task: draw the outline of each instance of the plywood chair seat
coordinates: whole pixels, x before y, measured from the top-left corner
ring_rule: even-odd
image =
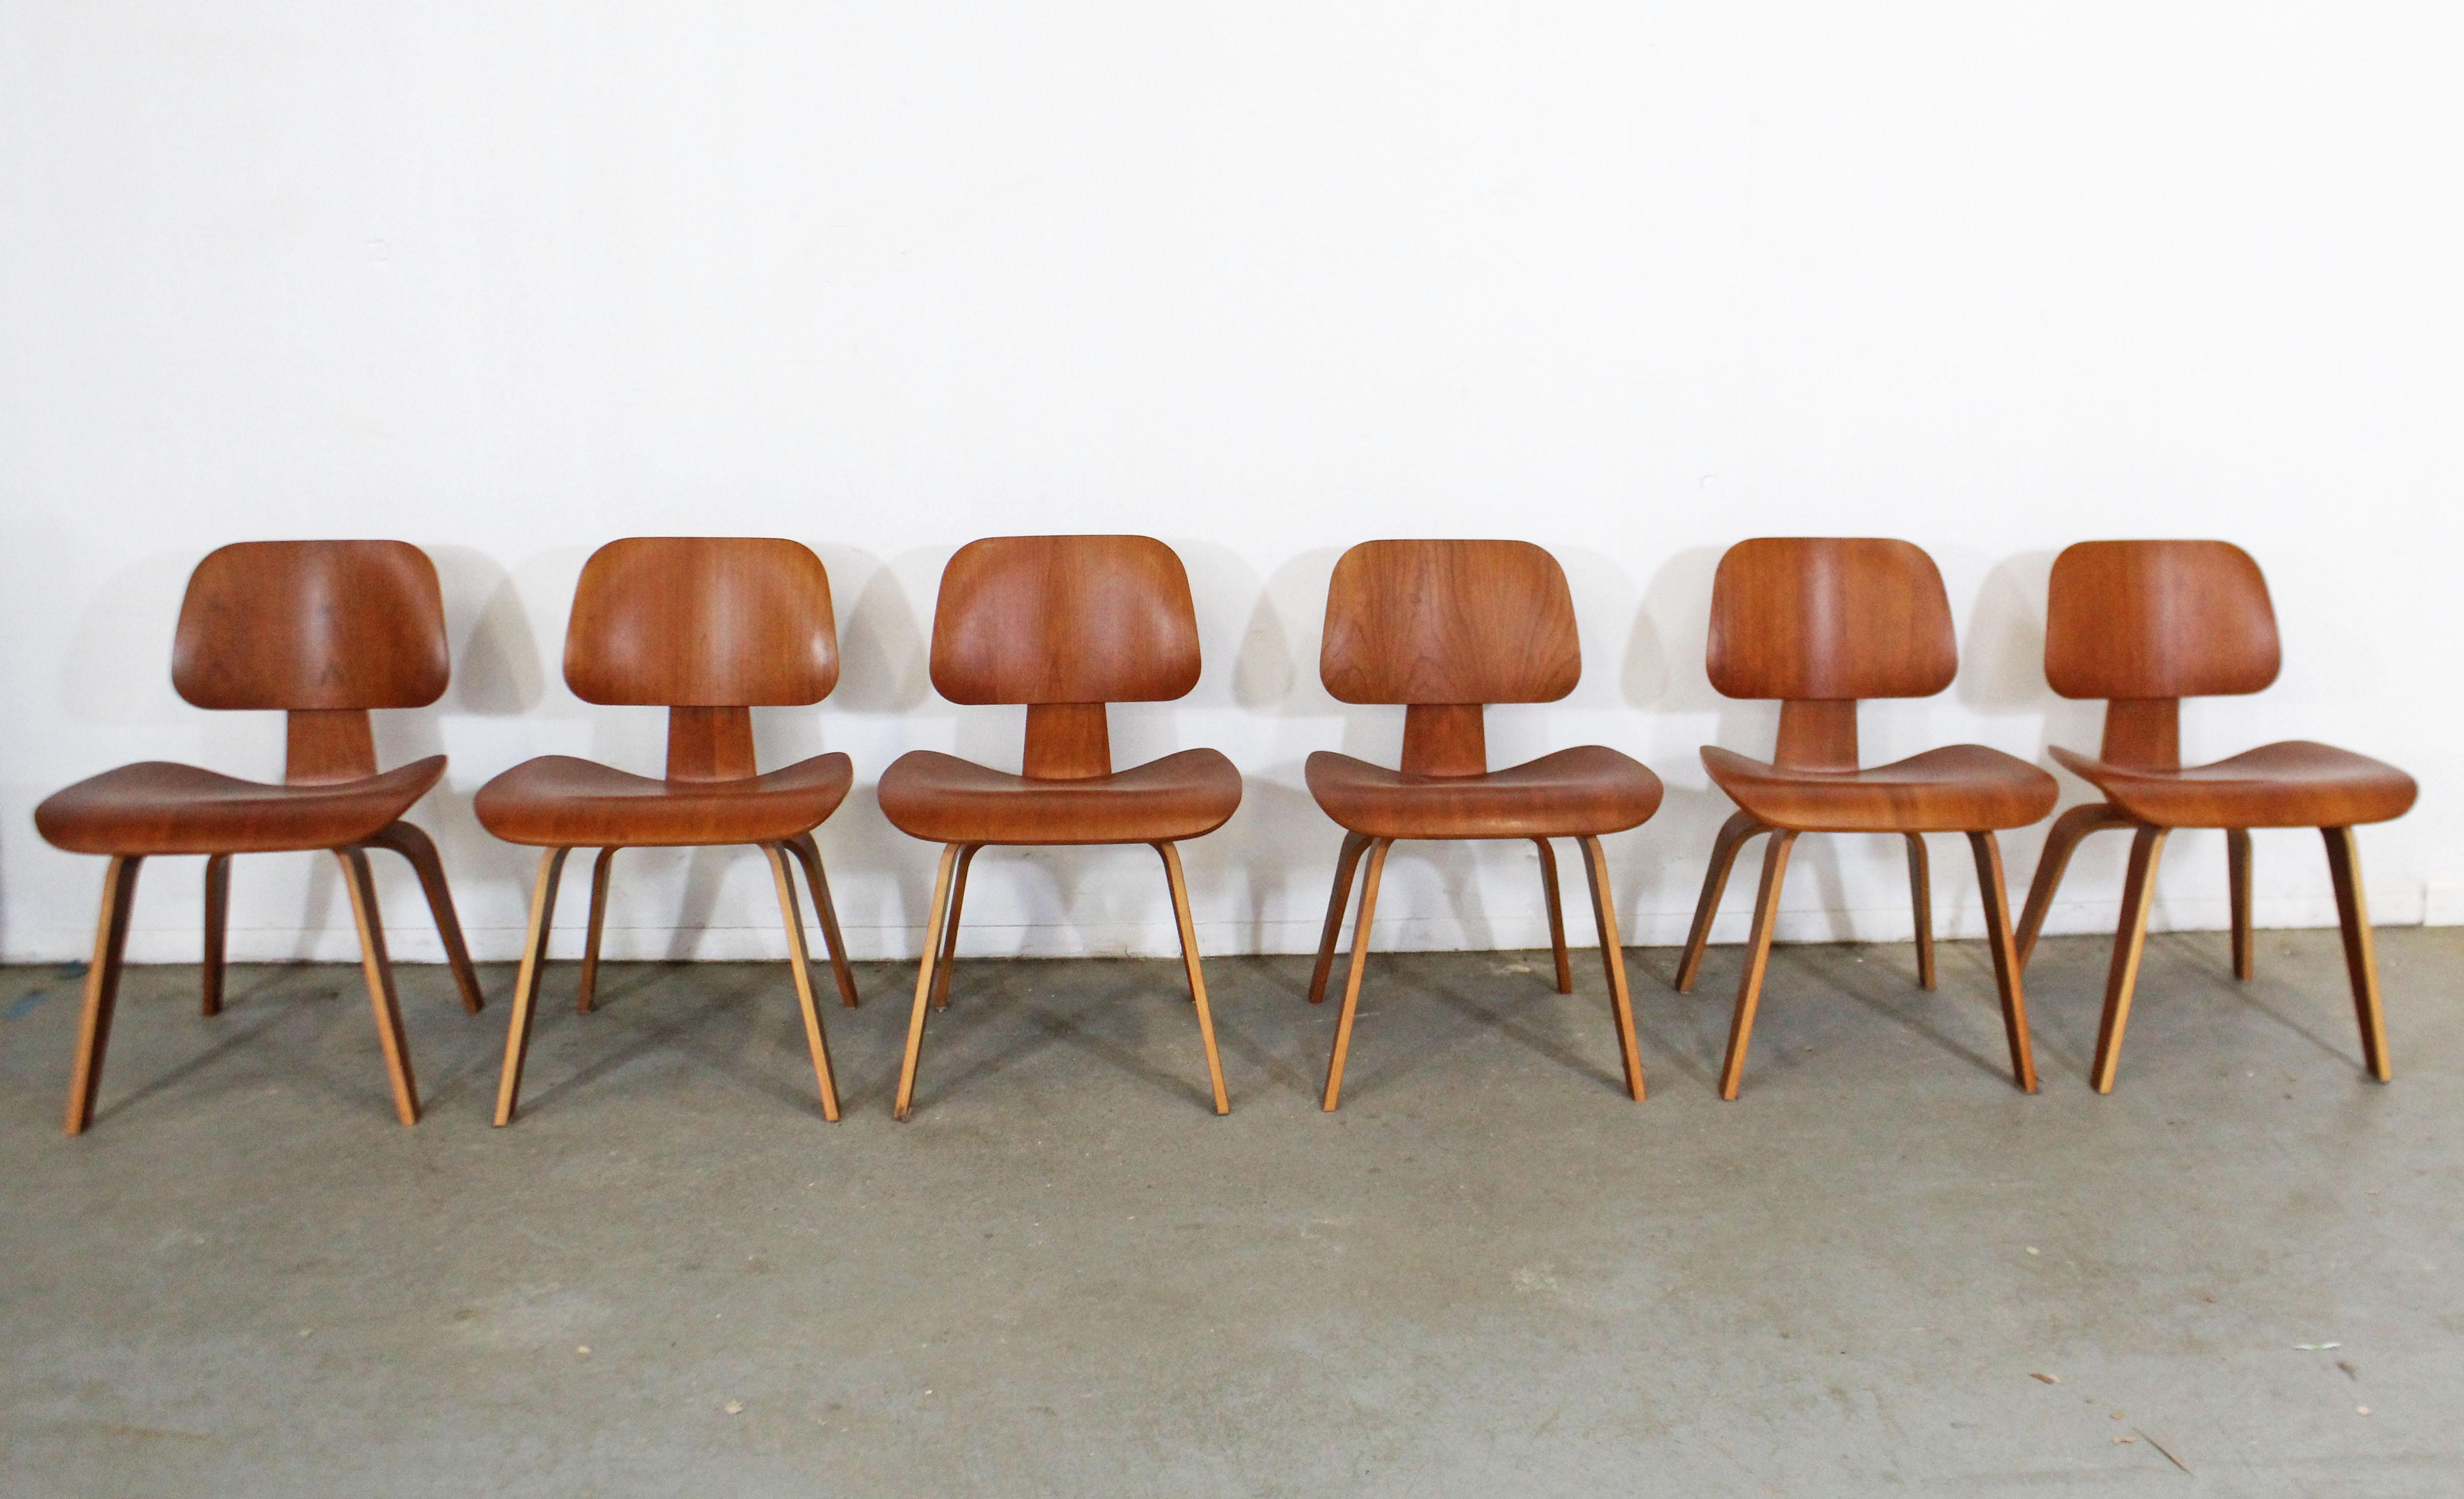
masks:
[[[2168,827],[2235,828],[2346,827],[2392,820],[2409,811],[2419,792],[2414,779],[2400,769],[2366,756],[2314,741],[2293,740],[2266,745],[2202,766],[2166,768],[2113,763],[2057,746],[2049,748],[2053,759],[2103,792],[2111,804],[2138,823]]]
[[[1305,783],[1322,810],[1340,827],[1370,838],[1421,840],[1575,837],[1625,831],[1650,819],[1662,800],[1664,786],[1647,767],[1612,747],[1590,745],[1565,749],[1508,768],[1465,775],[1430,775],[1387,768],[1334,751],[1316,751],[1306,761]]]
[[[918,839],[944,844],[1045,846],[1167,842],[1198,837],[1222,827],[1241,804],[1243,785],[1239,770],[1221,752],[1204,748],[1183,751],[1131,768],[1090,776],[1041,777],[1012,774],[934,750],[909,752],[891,764],[879,781],[878,799],[883,814],[895,827]]]
[[[266,783],[176,762],[149,761],[125,765],[77,783],[46,799],[35,810],[36,827],[49,842],[71,852],[122,855],[168,855],[319,850],[370,842],[408,811],[444,776],[446,756],[432,756],[381,774],[324,783]]]
[[[775,843],[798,838],[821,824],[842,804],[852,783],[852,764],[847,754],[831,752],[764,774],[716,781],[676,781],[641,776],[590,761],[565,756],[540,757],[520,764],[490,781],[474,798],[474,814],[493,835],[511,843],[545,847],[666,847]]]
[[[1885,765],[1836,770],[1780,766],[1716,746],[1704,746],[1699,753],[1709,776],[1745,811],[1768,827],[1799,831],[1920,832],[2013,828],[2033,824],[2050,812],[2059,797],[2057,782],[2046,771],[1988,745],[1959,744],[1934,749]]]

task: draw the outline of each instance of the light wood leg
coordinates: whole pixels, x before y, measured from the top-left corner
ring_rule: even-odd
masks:
[[[1584,835],[1577,840],[1583,853],[1601,952],[1627,1089],[1634,1101],[1644,1101],[1645,1090],[1610,879],[1602,848],[1597,836]],[[1561,992],[1571,992],[1571,982],[1562,986]]]
[[[1969,836],[1989,928],[1988,936],[2001,1004],[2014,1080],[2025,1092],[2035,1093],[2038,1087],[2022,985],[2023,967],[2018,960],[2011,926],[2009,894],[1998,842],[1992,831],[1970,831]]]
[[[442,864],[433,841],[421,827],[405,822],[395,822],[368,840],[368,846],[387,849],[407,858],[419,880],[467,1013],[478,1013],[484,1008],[484,996],[467,948]]]
[[[2110,962],[2106,998],[2092,1068],[2091,1084],[2100,1094],[2111,1091],[2144,948],[2152,898],[2154,875],[2168,828],[2142,826],[2135,832],[2118,928]]]
[[[1220,1116],[1230,1112],[1215,1037],[1183,871],[1174,843],[1163,842],[1154,845],[1163,860],[1172,895],[1185,967],[1203,1046],[1213,1094],[1215,1111]]]
[[[840,1119],[840,1106],[822,1020],[812,984],[803,925],[785,849],[778,844],[759,845],[771,866],[786,937],[788,956],[809,1049],[814,1066],[825,1118],[832,1123]]]
[[[383,933],[381,914],[364,849],[353,847],[334,849],[349,892],[363,953],[363,970],[398,1115],[405,1127],[417,1124],[420,1114],[416,1087]]]
[[[934,1006],[937,1009],[946,1009],[965,892],[972,861],[981,846],[970,844],[961,849],[952,883],[948,913],[943,925],[938,970],[935,979]]]
[[[1927,992],[1936,989],[1936,971],[1933,934],[1928,854],[1922,834],[1911,832],[1905,835],[1920,987]]]
[[[2091,833],[2107,828],[2134,826],[2129,819],[2106,804],[2082,804],[2064,812],[2049,829],[2033,879],[2014,942],[2017,960],[2023,969],[2028,962],[2056,893],[2078,844]]]
[[[1367,834],[1347,831],[1339,855],[1321,940],[1309,992],[1309,1002],[1314,1005],[1323,1002],[1331,972],[1332,959],[1358,861],[1373,840]]]
[[[91,1124],[119,986],[133,898],[143,855],[113,856],[107,869],[99,908],[94,955],[86,976],[78,1037],[74,1059],[64,1129],[71,1136],[81,1133]]]
[[[595,985],[601,952],[607,897],[613,859],[619,849],[608,846],[599,850],[592,864],[589,906],[584,949],[577,996],[577,1011],[589,1014],[595,1007]]]
[[[1767,849],[1722,1074],[1721,1097],[1733,1101],[1738,1092],[1774,928],[1778,901],[1791,850],[1798,834],[1794,831],[1774,829]]]
[[[1324,1112],[1333,1113],[1338,1106],[1340,1088],[1369,949],[1376,897],[1384,864],[1394,840],[1378,839],[1371,841],[1367,872],[1363,881],[1359,906],[1354,921],[1351,964],[1331,1052],[1322,1105]]]
[[[2248,981],[2255,972],[2255,937],[2252,921],[2252,846],[2248,829],[2226,829],[2230,891],[2233,972],[2237,981]]]
[[[2378,1082],[2392,1080],[2371,931],[2367,915],[2353,827],[2322,827],[2339,907],[2341,929],[2360,1030],[2365,1067]]]
[[[1690,992],[1697,978],[1714,918],[1733,865],[1745,842],[1769,829],[1751,815],[1742,810],[1728,818],[1717,835],[1692,927],[1672,984],[1679,993]]]
[[[561,868],[569,849],[549,849],[542,853],[536,877],[528,935],[512,1003],[507,1045],[494,1123],[499,1127],[508,1125],[515,1116],[534,1007],[542,980],[545,958]]]
[[[1539,850],[1539,861],[1550,926],[1557,990],[1561,994],[1571,994],[1573,990],[1572,972],[1563,921],[1559,876],[1554,850],[1548,838],[1534,838],[1533,842]]]
[[[892,1116],[904,1121],[910,1113],[927,1012],[934,988],[935,959],[952,882],[953,870],[961,850],[961,845],[946,845],[939,862],[923,947],[908,1041]]]
[[[786,844],[803,865],[819,918],[843,1007],[856,1007],[859,1002],[831,893],[814,835],[808,830]]]
[[[230,854],[209,855],[205,872],[201,1013],[209,1017],[221,1013],[225,994]]]

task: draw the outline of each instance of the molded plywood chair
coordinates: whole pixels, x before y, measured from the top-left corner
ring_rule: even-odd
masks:
[[[1485,762],[1485,704],[1557,701],[1574,689],[1581,672],[1575,619],[1566,580],[1554,558],[1535,544],[1509,540],[1377,540],[1352,547],[1338,562],[1331,581],[1321,656],[1321,680],[1338,701],[1405,705],[1405,728],[1399,771],[1324,750],[1309,756],[1305,778],[1321,809],[1346,829],[1309,993],[1310,1003],[1322,1003],[1354,872],[1364,851],[1369,858],[1322,1107],[1336,1110],[1363,975],[1382,869],[1397,840],[1529,839],[1538,846],[1559,992],[1573,992],[1551,837],[1572,837],[1583,850],[1627,1090],[1638,1102],[1645,1092],[1601,837],[1639,826],[1657,811],[1663,786],[1646,766],[1604,745],[1574,747],[1495,772]]]
[[[1898,832],[1906,838],[1921,984],[1934,985],[1926,831],[1967,832],[1977,867],[2014,1079],[2029,1092],[2036,1084],[1996,831],[2033,824],[2050,811],[2059,793],[2049,773],[1989,746],[1967,744],[1931,750],[1887,765],[1860,768],[1856,729],[1859,698],[1930,696],[1947,688],[1957,670],[1956,641],[1943,583],[1931,558],[1908,541],[1877,539],[1758,539],[1738,543],[1723,557],[1715,578],[1707,666],[1712,685],[1726,696],[1782,700],[1775,756],[1766,763],[1713,745],[1700,751],[1710,777],[1741,806],[1718,833],[1692,929],[1674,983],[1681,993],[1691,989],[1729,871],[1746,841],[1771,833],[1721,1085],[1724,1099],[1737,1095],[1790,851],[1802,831]]]
[[[2366,1068],[2381,1082],[2391,1076],[2353,827],[2401,816],[2411,807],[2418,788],[2404,771],[2357,754],[2306,740],[2274,743],[2201,767],[2179,763],[2179,707],[2184,696],[2255,693],[2274,682],[2280,665],[2279,642],[2265,581],[2255,562],[2238,547],[2217,540],[2082,541],[2064,550],[2051,577],[2045,653],[2047,681],[2066,698],[2108,698],[2101,752],[2094,758],[2055,746],[2056,760],[2104,793],[2105,802],[2075,806],[2057,822],[2041,855],[2016,941],[2024,964],[2078,842],[2100,828],[2130,827],[2134,836],[2092,1075],[2099,1092],[2111,1091],[2145,937],[2156,862],[2171,829],[2214,827],[2227,830],[2233,974],[2246,981],[2253,967],[2250,828],[2317,827],[2324,836]]]
[[[1242,798],[1242,778],[1227,758],[1209,748],[1183,751],[1124,771],[1111,768],[1107,703],[1178,699],[1194,688],[1201,667],[1193,603],[1183,564],[1163,541],[1132,536],[987,538],[959,548],[943,571],[929,667],[935,690],[957,704],[1025,704],[1023,774],[1012,775],[946,754],[920,750],[904,755],[882,776],[877,800],[890,822],[913,837],[943,844],[894,1113],[902,1120],[911,1111],[928,1003],[944,1008],[968,870],[981,847],[1150,843],[1164,864],[1218,1114],[1229,1111],[1176,841],[1209,833],[1229,819]]]
[[[563,670],[568,686],[583,701],[669,709],[665,779],[647,778],[570,756],[534,758],[493,779],[474,798],[474,812],[494,835],[513,843],[541,847],[525,952],[517,987],[495,1121],[500,1127],[514,1117],[562,862],[575,848],[598,848],[578,1007],[590,1010],[612,857],[621,848],[755,845],[768,859],[786,934],[788,954],[825,1119],[838,1120],[839,1104],[788,859],[803,865],[844,1004],[858,1003],[813,830],[838,807],[852,783],[848,756],[828,753],[764,775],[758,768],[750,709],[817,704],[837,685],[839,661],[828,579],[820,559],[797,541],[773,539],[633,538],[602,546],[583,568],[568,628]]]
[[[240,542],[211,552],[192,573],[177,627],[171,679],[182,697],[200,708],[287,712],[286,774],[280,785],[250,782],[182,764],[153,761],[121,767],[54,794],[34,813],[42,836],[66,850],[110,855],[94,959],[89,969],[65,1127],[74,1135],[90,1124],[111,1024],[137,875],[146,856],[207,855],[202,1010],[210,1017],[221,1010],[230,860],[237,853],[330,849],[340,862],[359,930],[366,979],[398,1114],[406,1126],[418,1121],[419,1105],[365,850],[385,848],[406,857],[419,876],[468,1012],[483,1005],[433,842],[402,816],[441,779],[447,759],[435,755],[380,774],[368,710],[428,706],[445,692],[451,667],[438,580],[429,557],[408,543],[387,540]]]

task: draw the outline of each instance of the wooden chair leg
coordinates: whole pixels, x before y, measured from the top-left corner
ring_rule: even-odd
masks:
[[[402,855],[413,867],[459,989],[466,1013],[477,1014],[484,1008],[484,996],[464,938],[442,863],[432,840],[422,828],[406,822],[395,822],[367,841],[367,846],[384,848]]]
[[[1338,858],[1324,928],[1309,993],[1309,1002],[1314,1005],[1323,1002],[1331,972],[1332,958],[1359,858],[1372,841],[1369,835],[1347,831]]]
[[[512,1004],[507,1046],[494,1122],[498,1128],[509,1124],[515,1115],[535,1003],[540,986],[561,868],[570,849],[549,849],[542,852],[536,878],[528,934]]]
[[[202,964],[202,1013],[211,1018],[222,1011],[225,990],[230,854],[214,854],[208,857],[204,886],[204,924]]]
[[[1727,820],[1716,838],[1693,924],[1672,984],[1678,993],[1688,993],[1694,985],[1715,915],[1733,864],[1746,841],[1769,829],[1750,814],[1741,810]]]
[[[110,859],[100,901],[94,955],[87,973],[78,1037],[74,1058],[64,1128],[66,1135],[79,1135],[91,1124],[115,1005],[132,904],[143,855],[122,855]]]
[[[1532,842],[1537,846],[1551,933],[1557,990],[1561,994],[1571,994],[1573,990],[1572,973],[1563,921],[1559,876],[1554,850],[1548,838],[1534,838]]]
[[[857,1007],[859,1001],[829,887],[814,835],[808,831],[786,843],[803,866],[820,920],[834,977],[844,1007]]]
[[[2231,912],[2233,972],[2237,981],[2247,981],[2255,972],[2255,936],[2252,923],[2252,846],[2248,829],[2227,829],[2227,845]]]
[[[2371,931],[2367,915],[2353,827],[2322,827],[2339,908],[2341,929],[2360,1030],[2365,1062],[2369,1073],[2381,1083],[2392,1080]]]
[[[2002,859],[1994,833],[1989,830],[1969,832],[1989,928],[1988,934],[2014,1079],[2023,1091],[2034,1093],[2038,1089],[2023,991],[2023,969],[2017,958],[2012,927],[2009,896]]]
[[[1774,927],[1777,905],[1791,850],[1798,834],[1792,830],[1773,829],[1767,849],[1731,1031],[1722,1075],[1721,1097],[1733,1101],[1737,1096]]]
[[[939,862],[924,939],[909,1035],[898,1089],[893,1107],[893,1116],[901,1121],[909,1118],[927,1013],[934,987],[935,960],[952,881],[953,870],[963,846],[946,845]]]
[[[2121,914],[2110,963],[2105,1003],[2092,1068],[2091,1084],[2100,1094],[2111,1092],[2145,942],[2157,864],[2169,829],[2143,825],[2134,834]]]
[[[831,1123],[840,1120],[840,1105],[819,1007],[813,990],[803,920],[784,847],[780,844],[759,845],[770,864],[785,931],[789,960],[806,1037],[817,1078],[824,1116]]]
[[[417,1124],[420,1114],[416,1087],[385,942],[380,910],[364,849],[352,847],[333,850],[342,871],[362,945],[363,970],[398,1115],[405,1127]]]
[[[961,849],[954,875],[947,916],[943,924],[938,968],[935,981],[934,1008],[946,1009],[964,897],[972,860],[982,845],[970,844]]]
[[[2081,804],[2061,814],[2049,830],[2032,882],[2020,923],[2014,936],[2015,953],[2022,969],[2031,960],[2033,949],[2077,845],[2095,830],[2134,826],[2130,819],[2106,804]]]
[[[1933,934],[1928,854],[1922,834],[1911,832],[1905,834],[1920,988],[1928,991],[1936,989],[1936,971]]]
[[[1330,1113],[1336,1111],[1351,1035],[1369,950],[1375,902],[1383,868],[1394,839],[1375,839],[1369,845],[1369,863],[1354,921],[1351,964],[1331,1051],[1321,1109]]]
[[[1582,835],[1577,841],[1582,850],[1599,939],[1627,1090],[1634,1101],[1644,1101],[1645,1090],[1610,879],[1603,850],[1597,836]],[[1560,992],[1571,992],[1570,982]]]
[[[1185,967],[1199,1027],[1217,1114],[1223,1115],[1230,1112],[1213,1027],[1183,871],[1174,843],[1162,842],[1154,845],[1163,861],[1172,896]]]
[[[577,1011],[589,1014],[595,1007],[595,986],[602,946],[606,903],[613,859],[619,849],[615,846],[601,849],[593,861],[585,943],[577,996]]]

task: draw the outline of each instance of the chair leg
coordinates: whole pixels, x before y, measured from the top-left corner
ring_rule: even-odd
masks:
[[[2237,981],[2248,981],[2255,972],[2255,936],[2252,923],[2252,846],[2248,829],[2227,829],[2227,844],[2231,911],[2233,972]]]
[[[1745,842],[1770,829],[1749,813],[1740,810],[1727,819],[1717,835],[1692,927],[1673,981],[1676,992],[1689,993],[1696,980],[1716,913],[1732,867]]]
[[[2032,958],[2033,949],[2077,845],[2093,831],[2135,826],[2130,819],[2106,804],[2081,804],[2066,811],[2053,824],[2041,851],[2014,941],[2017,959],[2023,969]]]
[[[201,1011],[207,1017],[219,1015],[224,1005],[230,854],[209,855],[205,871]]]
[[[1933,934],[1928,855],[1922,834],[1911,832],[1905,834],[1920,988],[1930,992],[1936,988],[1936,971]]]
[[[824,1115],[830,1123],[840,1120],[840,1107],[824,1027],[813,989],[803,920],[784,847],[780,844],[759,845],[771,866],[786,937],[789,962],[797,990],[800,1008],[817,1079]]]
[[[367,841],[367,846],[386,849],[405,857],[417,875],[460,993],[466,1013],[477,1014],[484,1008],[484,996],[466,945],[443,866],[432,839],[418,826],[397,821]]]
[[[1174,843],[1160,842],[1154,845],[1163,861],[1172,896],[1185,967],[1203,1046],[1213,1093],[1215,1112],[1221,1116],[1230,1112],[1207,1000],[1183,871]]]
[[[1559,994],[1571,994],[1573,990],[1572,973],[1563,921],[1559,876],[1554,850],[1548,839],[1536,838],[1532,840],[1539,849],[1539,859],[1550,926],[1557,989]]]
[[[595,985],[601,952],[607,894],[613,859],[619,849],[615,846],[601,849],[593,861],[584,951],[577,995],[577,1011],[589,1014],[595,1007]]]
[[[2392,1080],[2371,931],[2368,921],[2354,833],[2350,827],[2322,828],[2339,906],[2340,921],[2366,1069],[2381,1083]]]
[[[112,856],[107,870],[99,908],[94,955],[87,973],[79,1032],[74,1059],[64,1129],[71,1136],[82,1133],[91,1123],[120,981],[133,897],[143,856],[138,855]]]
[[[972,860],[982,845],[970,844],[961,849],[954,875],[947,916],[943,924],[938,968],[935,981],[934,1008],[946,1009],[964,897]]]
[[[815,904],[843,1007],[857,1007],[860,999],[847,959],[835,908],[815,838],[809,831],[786,842],[802,865]]]
[[[528,934],[511,1009],[508,1039],[494,1123],[499,1127],[510,1124],[515,1115],[535,1003],[540,986],[561,868],[570,849],[544,849],[537,872]]]
[[[384,937],[381,915],[365,851],[357,846],[333,850],[343,871],[363,951],[363,966],[398,1115],[405,1127],[417,1124],[420,1115],[416,1088]]]
[[[1609,873],[1598,837],[1583,834],[1577,841],[1582,849],[1611,1002],[1613,1023],[1616,1026],[1627,1089],[1634,1101],[1644,1101],[1645,1090]],[[1571,983],[1565,983],[1560,992],[1571,992]]]
[[[2092,1068],[2091,1084],[2100,1094],[2111,1092],[2145,937],[2156,867],[2169,829],[2145,825],[2135,831],[2118,928],[2111,956],[2105,1003]]]
[[[1324,928],[1309,993],[1309,1002],[1314,1005],[1323,1002],[1331,972],[1332,958],[1359,858],[1372,841],[1369,835],[1347,831],[1339,855]]]
[[[2001,1004],[2014,1080],[2023,1091],[2034,1093],[2038,1089],[2022,984],[2023,969],[2017,959],[2011,924],[2009,896],[2003,863],[1994,832],[1989,830],[1969,832],[1989,928],[1988,936]]]
[[[910,1113],[927,1012],[934,988],[935,959],[952,882],[953,870],[963,846],[953,844],[945,846],[938,867],[922,952],[907,1046],[892,1115],[904,1121]]]
[[[1737,1096],[1774,927],[1777,905],[1791,850],[1798,834],[1792,830],[1773,829],[1766,853],[1755,909],[1721,1083],[1721,1097],[1733,1101]]]
[[[1359,906],[1354,921],[1351,964],[1331,1052],[1321,1109],[1330,1113],[1336,1111],[1349,1044],[1369,949],[1376,897],[1384,865],[1394,839],[1371,840],[1367,872],[1363,881]]]

